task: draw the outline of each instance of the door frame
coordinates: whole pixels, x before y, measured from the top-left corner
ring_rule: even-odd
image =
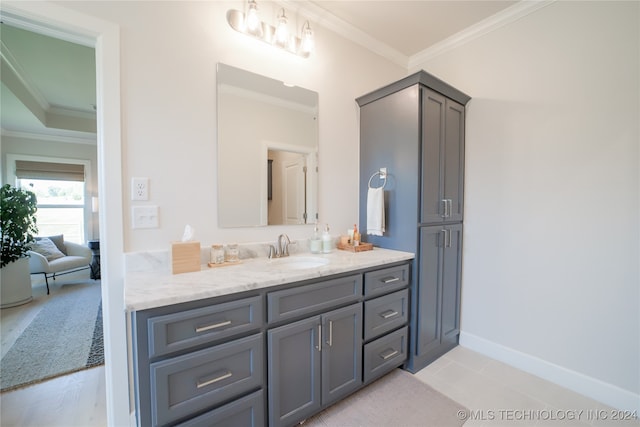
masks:
[[[124,300],[124,256],[121,145],[120,98],[120,30],[118,25],[48,2],[17,2],[5,1],[0,13],[4,22],[24,29],[95,48],[96,63],[97,125],[97,147],[100,236],[101,243],[102,287],[107,421],[109,426],[133,425],[135,421],[130,417],[127,345],[127,333]]]
[[[316,174],[310,172],[317,170],[317,149],[314,148],[272,141],[262,140],[260,146],[260,164],[262,169],[260,173],[261,178],[260,189],[260,221],[261,225],[268,225],[268,198],[267,200],[268,186],[267,180],[268,172],[268,150],[286,151],[298,153],[305,155],[307,169],[306,184],[307,190],[306,194],[307,218],[307,224],[311,223],[311,211],[315,220],[317,210],[315,200],[317,200],[318,195]]]

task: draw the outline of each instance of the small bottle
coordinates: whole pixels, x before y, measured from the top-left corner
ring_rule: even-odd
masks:
[[[325,253],[330,253],[332,249],[332,242],[331,237],[329,233],[329,225],[327,224],[323,233],[322,238],[322,252]]]
[[[316,222],[314,229],[314,231],[312,237],[310,241],[310,251],[315,254],[320,253],[323,251],[323,243],[320,237],[319,228],[318,230],[318,225]]]
[[[354,223],[353,236],[353,246],[359,246],[361,236],[357,229],[357,225],[355,224]]]
[[[236,244],[229,244],[225,253],[225,261],[228,262],[238,262],[239,260],[239,254],[238,245]]]
[[[225,255],[224,251],[223,246],[219,244],[214,244],[216,245],[212,245],[211,250],[210,263],[213,264],[223,264],[225,260]]]

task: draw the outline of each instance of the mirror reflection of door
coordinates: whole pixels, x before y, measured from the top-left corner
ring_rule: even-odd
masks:
[[[272,162],[272,197],[268,202],[268,224],[306,224],[307,208],[306,204],[307,196],[307,181],[306,177],[307,167],[307,154],[276,150],[268,150],[268,157]]]

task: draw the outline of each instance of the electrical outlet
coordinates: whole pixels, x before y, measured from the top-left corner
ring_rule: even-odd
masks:
[[[132,179],[131,200],[145,201],[149,200],[149,179],[145,177],[133,177]]]
[[[158,206],[132,206],[132,229],[142,229],[159,228],[159,211]]]

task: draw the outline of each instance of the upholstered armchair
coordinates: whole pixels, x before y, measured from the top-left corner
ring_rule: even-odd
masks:
[[[36,242],[29,253],[29,262],[30,274],[44,274],[48,295],[50,291],[49,288],[48,279],[52,277],[55,281],[56,276],[70,273],[85,269],[89,269],[92,257],[92,251],[86,246],[63,240],[63,235],[58,236],[44,237],[36,238]]]

